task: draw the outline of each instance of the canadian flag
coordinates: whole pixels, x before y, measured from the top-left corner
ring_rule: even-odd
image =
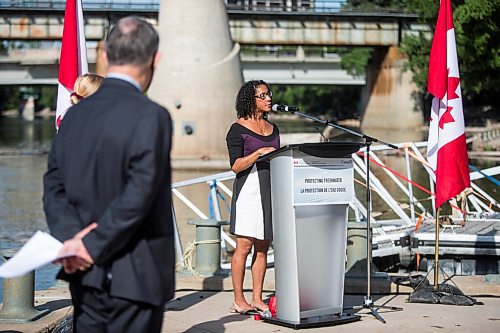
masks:
[[[436,207],[440,207],[440,205],[460,193],[466,188],[470,186],[470,181],[461,91],[452,12],[450,0],[441,0],[437,23],[431,49],[428,76],[428,92],[434,96],[431,109],[427,154],[428,160],[435,172],[436,180]]]
[[[88,66],[86,50],[86,42],[84,32],[83,17],[83,13],[81,0],[67,0],[66,3],[60,59],[58,79],[58,90],[56,112],[56,120],[55,125],[57,130],[66,112],[71,105],[70,100],[70,96],[73,91],[74,83],[79,76],[88,72]]]

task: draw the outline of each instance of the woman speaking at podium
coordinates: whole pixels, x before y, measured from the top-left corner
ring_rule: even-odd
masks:
[[[245,83],[239,90],[236,100],[237,121],[231,125],[226,138],[231,168],[236,175],[233,187],[230,222],[230,232],[236,236],[236,247],[231,264],[231,268],[234,297],[231,312],[249,315],[254,314],[258,311],[265,316],[270,316],[269,308],[262,299],[262,292],[267,263],[267,253],[272,237],[272,221],[270,183],[270,167],[269,162],[261,161],[257,162],[260,156],[278,149],[280,145],[279,131],[277,126],[267,120],[267,115],[271,110],[272,94],[267,83],[261,80],[254,80]],[[251,268],[253,288],[251,303],[247,302],[243,293],[243,283],[247,257],[253,246],[253,255]]]

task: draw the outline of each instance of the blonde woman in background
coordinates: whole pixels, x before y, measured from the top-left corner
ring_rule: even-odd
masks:
[[[80,100],[89,96],[96,92],[100,86],[103,79],[103,77],[97,74],[91,73],[87,73],[78,77],[74,85],[74,92],[71,94],[70,99],[72,105],[77,104]]]
[[[70,101],[71,105],[77,104],[80,100],[89,96],[96,92],[100,86],[103,79],[103,77],[97,74],[91,73],[87,73],[78,77],[75,82],[74,87],[74,91],[70,96]],[[59,129],[64,113],[57,118],[56,125],[57,130]]]

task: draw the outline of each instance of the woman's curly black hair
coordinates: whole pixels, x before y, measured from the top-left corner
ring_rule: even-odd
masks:
[[[237,113],[237,117],[247,119],[254,116],[256,112],[256,100],[255,102],[256,89],[261,85],[265,85],[268,89],[270,91],[269,85],[265,81],[261,80],[252,80],[245,83],[240,89],[237,95],[235,106]]]

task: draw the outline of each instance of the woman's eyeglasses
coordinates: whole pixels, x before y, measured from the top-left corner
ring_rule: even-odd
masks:
[[[261,93],[261,94],[254,96],[257,98],[262,99],[260,100],[265,100],[268,95],[271,99],[272,97],[272,92],[270,91],[266,93]]]

